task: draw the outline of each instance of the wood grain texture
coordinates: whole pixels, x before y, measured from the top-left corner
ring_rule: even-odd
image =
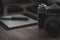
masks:
[[[35,26],[29,26],[27,27],[14,29],[10,30],[6,30],[2,28],[4,26],[0,26],[0,40],[60,40],[60,37],[54,38],[49,38],[51,37],[47,36],[47,33],[42,29],[39,30],[38,25],[33,25]]]
[[[38,34],[37,35],[38,29],[37,28],[39,27],[35,26],[30,26],[32,27],[27,27],[14,29],[10,30],[6,30],[1,27],[0,28],[0,40],[37,40]]]

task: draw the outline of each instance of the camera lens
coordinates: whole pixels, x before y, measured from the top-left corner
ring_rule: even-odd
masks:
[[[57,37],[56,36],[58,35],[59,23],[56,21],[49,21],[46,26],[46,30],[49,36]]]
[[[55,28],[58,27],[58,23],[56,22],[50,22],[49,25],[51,28]]]

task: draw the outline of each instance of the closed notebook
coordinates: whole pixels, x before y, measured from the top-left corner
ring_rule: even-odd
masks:
[[[19,27],[17,26],[21,27],[21,26],[33,24],[38,23],[37,21],[27,16],[20,14],[15,14],[15,15],[3,16],[5,18],[16,17],[25,17],[29,19],[27,21],[17,20],[3,20],[2,18],[1,22],[9,28]]]

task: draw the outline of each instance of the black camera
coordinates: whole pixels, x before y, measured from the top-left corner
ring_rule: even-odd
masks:
[[[41,28],[45,29],[45,30],[48,34],[50,36],[57,36],[59,32],[60,28],[60,6],[56,4],[51,4],[53,5],[48,6],[44,4],[40,4],[38,7],[38,14],[39,24],[39,28]]]

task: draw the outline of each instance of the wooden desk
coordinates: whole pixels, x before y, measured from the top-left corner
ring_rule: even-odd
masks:
[[[2,28],[2,25],[0,28],[0,40],[37,40],[38,38],[38,26],[36,24],[35,26],[32,26],[21,28],[14,29],[10,30],[6,30]]]
[[[55,40],[59,40],[60,38],[59,37],[52,39],[54,38],[50,38],[48,37],[46,32],[42,29],[39,30],[38,25],[33,25],[35,26],[29,26],[27,27],[14,29],[10,30],[6,30],[1,27],[3,26],[0,26],[0,40],[53,40],[51,39]]]

